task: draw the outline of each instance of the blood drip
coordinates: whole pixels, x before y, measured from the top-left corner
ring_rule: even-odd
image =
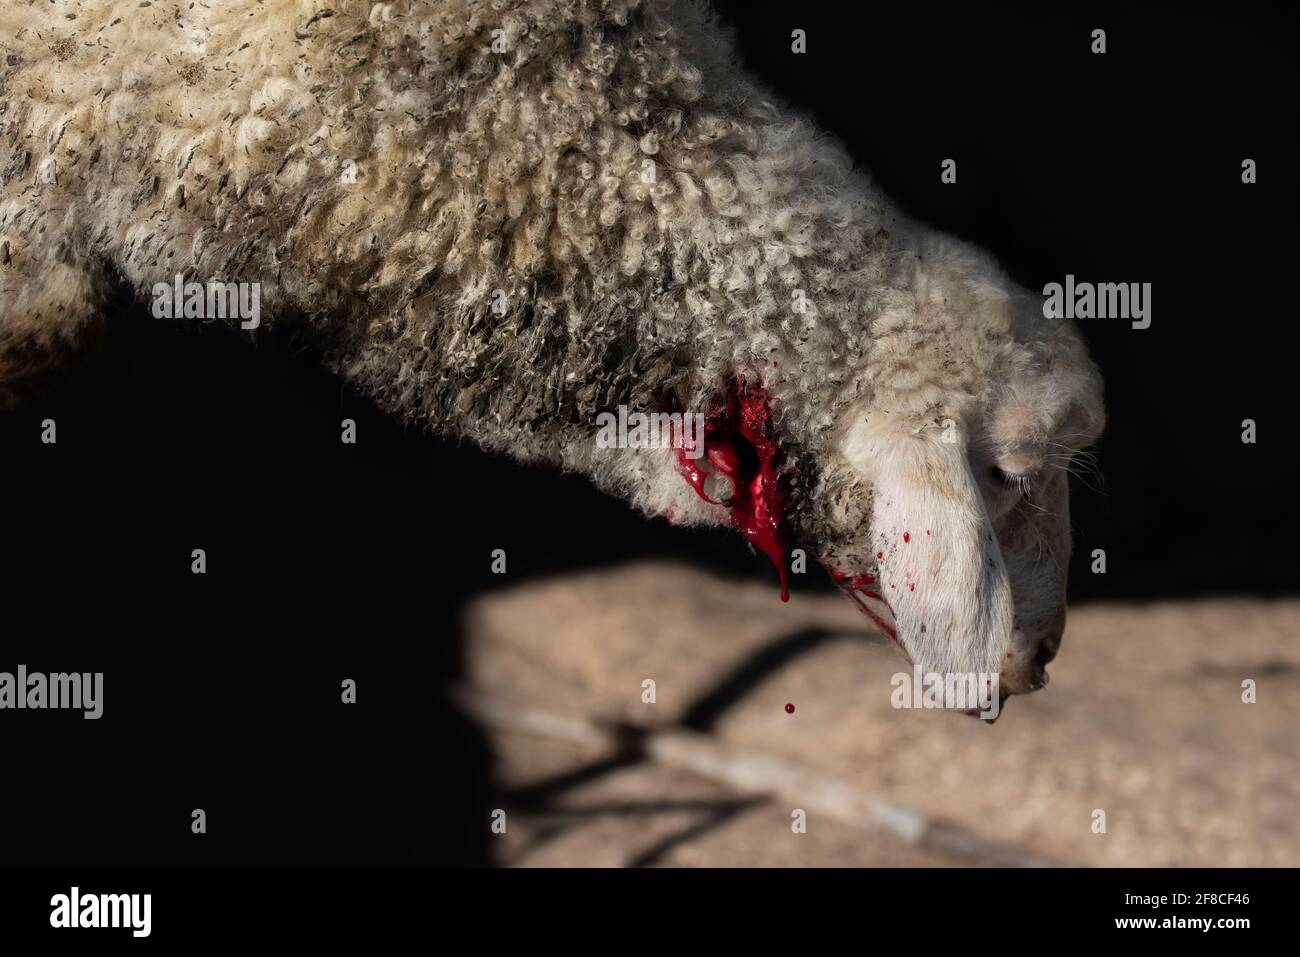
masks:
[[[879,600],[883,600],[882,592],[864,587],[876,583],[875,576],[869,574],[851,575],[839,570],[832,572],[833,579],[839,584],[851,591],[858,591],[867,596]]]
[[[831,574],[834,581],[846,592],[858,592],[868,598],[879,600],[889,606],[881,592],[877,589],[875,576],[868,574],[859,574],[851,575],[840,570],[833,570]],[[896,630],[866,605],[858,601],[858,608],[871,619],[889,639],[895,642],[908,660],[912,660],[898,640]]]
[[[699,458],[691,459],[687,453],[694,451],[693,438],[687,434],[676,446],[680,472],[704,501],[729,508],[731,523],[757,548],[766,554],[776,567],[780,576],[782,601],[789,601],[786,559],[788,552],[788,504],[782,472],[785,463],[776,437],[771,408],[774,399],[766,389],[747,385],[740,379],[728,391],[724,406],[706,420],[704,438],[704,455],[717,471],[732,480],[733,492],[726,502],[717,502],[705,493],[704,483],[709,473],[699,467]]]

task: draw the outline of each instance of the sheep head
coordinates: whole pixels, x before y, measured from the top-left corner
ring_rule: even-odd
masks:
[[[803,547],[819,558],[840,588],[928,675],[998,675],[1001,695],[1033,692],[1047,683],[1046,667],[1059,649],[1065,618],[1066,576],[1071,545],[1067,475],[1104,426],[1100,377],[1074,327],[1043,315],[1041,300],[1011,284],[971,291],[972,275],[944,276],[942,266],[929,265],[907,321],[878,327],[857,397],[820,441],[781,434],[781,373],[741,376],[710,415],[703,454],[690,461],[678,450],[678,468],[720,520],[739,529],[777,564],[783,580],[790,547]],[[925,303],[933,295],[938,312]]]

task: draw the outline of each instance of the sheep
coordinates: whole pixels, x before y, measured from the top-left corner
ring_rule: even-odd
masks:
[[[731,37],[696,0],[231,0],[218,4],[139,4],[132,0],[9,0],[0,11],[0,390],[10,402],[94,337],[114,275],[155,300],[176,283],[255,283],[262,310],[320,352],[323,361],[401,419],[517,458],[580,473],[647,514],[683,524],[736,526],[787,575],[796,547],[819,562],[916,665],[937,673],[1000,673],[1004,694],[1039,688],[1061,637],[1069,537],[1066,467],[1103,429],[1100,377],[1075,327],[1010,279],[987,253],[915,222],[890,203],[838,143],[739,69]],[[702,444],[684,433],[672,448],[612,448],[596,440],[598,418],[619,409],[703,416]]]

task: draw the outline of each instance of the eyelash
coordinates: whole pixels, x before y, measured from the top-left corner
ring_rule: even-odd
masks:
[[[1003,484],[1018,490],[1023,494],[1028,494],[1031,486],[1031,476],[1027,474],[1014,474],[1008,473],[996,466],[992,466],[993,477]]]

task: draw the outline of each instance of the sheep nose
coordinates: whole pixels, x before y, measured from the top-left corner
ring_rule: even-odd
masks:
[[[1065,619],[1064,611],[1062,612],[1049,630],[1045,633],[1040,641],[1036,651],[1036,662],[1044,666],[1054,660],[1059,650],[1064,629]]]

